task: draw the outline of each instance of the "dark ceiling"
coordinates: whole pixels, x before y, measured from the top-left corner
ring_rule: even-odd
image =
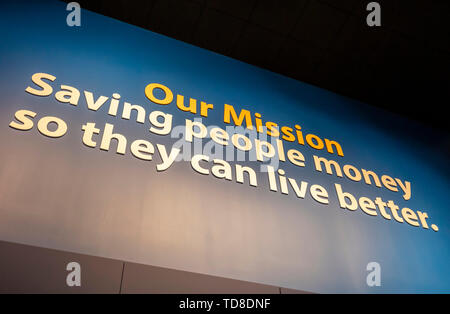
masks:
[[[450,1],[438,0],[399,0],[377,1],[381,7],[381,27],[368,27],[366,23],[366,5],[371,1],[363,0],[298,0],[294,1],[256,0],[155,0],[129,1],[91,0],[78,1],[83,8],[181,40],[219,53],[332,91],[409,117],[448,132],[449,126],[445,109],[449,103],[450,36]]]

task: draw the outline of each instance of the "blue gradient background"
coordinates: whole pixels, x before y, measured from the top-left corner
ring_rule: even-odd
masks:
[[[56,1],[28,2],[0,3],[2,42],[0,49],[1,78],[0,135],[2,146],[0,164],[0,239],[206,273],[317,292],[450,292],[449,212],[448,208],[449,174],[448,160],[443,151],[449,137],[411,121],[332,93],[208,51],[84,10],[81,27],[67,27],[65,3]],[[173,139],[148,133],[147,126],[109,116],[104,108],[96,112],[87,110],[82,93],[78,107],[59,103],[54,98],[29,95],[23,90],[31,84],[31,75],[37,72],[49,73],[57,77],[54,87],[64,84],[105,96],[118,92],[125,101],[174,114],[174,125],[184,124],[184,120],[195,116],[177,110],[174,103],[167,106],[152,104],[145,98],[144,89],[149,82],[160,82],[176,93],[213,103],[215,107],[203,123],[223,127],[223,103],[261,113],[264,120],[290,126],[300,124],[305,132],[338,141],[343,147],[345,158],[286,142],[285,149],[296,148],[304,153],[309,166],[301,169],[286,162],[281,165],[289,177],[323,185],[330,193],[330,205],[321,205],[307,196],[305,200],[270,192],[264,175],[259,176],[258,189],[201,175],[192,170],[187,162],[177,163],[164,173],[156,173],[157,153],[149,164],[131,157],[129,152],[124,156],[85,147],[81,142],[81,124],[91,120],[102,128],[105,122],[113,123],[116,130],[131,139],[144,138],[154,143],[169,144]],[[355,196],[382,197],[385,201],[392,199],[399,206],[428,212],[431,223],[440,226],[438,232],[369,216],[360,211],[350,212],[339,208],[333,186],[338,183]],[[412,198],[407,202],[397,193],[313,171],[312,154],[337,160],[341,165],[348,164],[412,182]],[[8,125],[18,109],[34,110],[40,116],[51,114],[68,121],[69,131],[63,138],[54,140],[41,136],[36,129],[26,132],[10,129]],[[372,261],[380,262],[382,271],[382,287],[369,288],[366,284],[366,264]],[[248,163],[257,169],[258,163]]]

